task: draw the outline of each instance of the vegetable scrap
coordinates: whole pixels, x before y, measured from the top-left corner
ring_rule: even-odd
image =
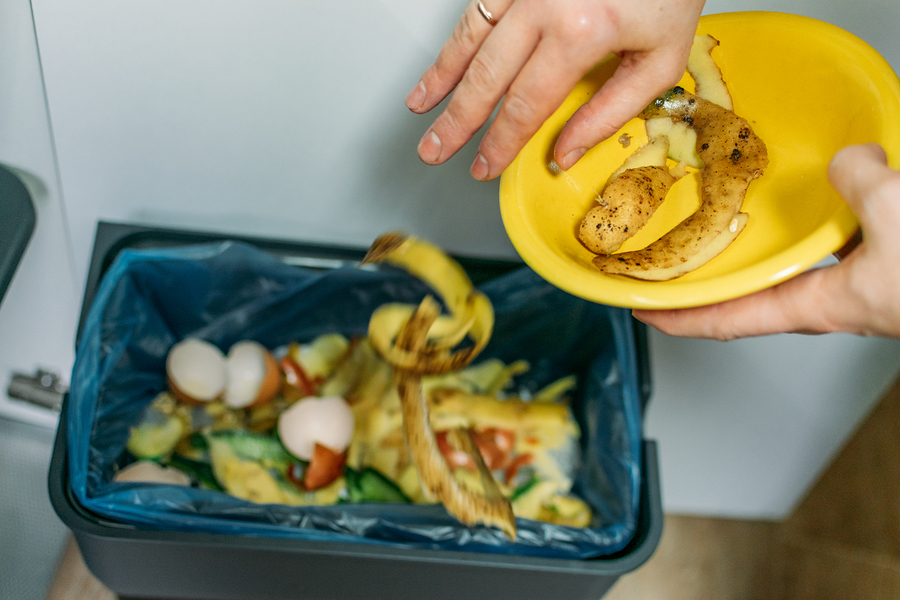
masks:
[[[567,398],[579,382],[572,374],[529,394],[517,381],[531,366],[526,362],[489,358],[473,363],[492,335],[493,311],[487,298],[475,290],[461,268],[436,247],[415,238],[395,234],[376,241],[368,261],[391,263],[428,282],[442,303],[429,296],[418,306],[386,303],[372,314],[368,335],[350,338],[335,332],[269,350],[252,341],[241,341],[226,353],[206,341],[190,337],[173,346],[167,360],[168,389],[157,394],[131,429],[127,465],[116,474],[120,480],[186,484],[227,493],[252,502],[303,505],[374,502],[431,504],[439,501],[463,523],[495,526],[514,539],[516,517],[575,527],[590,527],[593,516],[589,505],[571,491],[580,460],[579,431]]]

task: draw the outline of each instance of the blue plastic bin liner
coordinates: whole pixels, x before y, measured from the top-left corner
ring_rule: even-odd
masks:
[[[438,505],[341,504],[309,507],[251,503],[217,491],[165,485],[111,482],[116,466],[122,463],[130,427],[139,420],[146,405],[166,387],[165,360],[170,346],[189,335],[204,338],[226,351],[234,342],[253,338],[271,349],[333,331],[349,336],[365,334],[372,310],[388,301],[417,303],[429,290],[422,282],[396,269],[364,270],[351,267],[319,272],[290,266],[251,246],[230,242],[161,250],[123,251],[105,275],[87,318],[75,360],[68,407],[69,482],[79,503],[86,509],[106,519],[143,528],[391,545],[412,548],[472,551],[577,559],[601,556],[624,548],[635,531],[639,497],[642,430],[634,332],[629,311],[589,303],[557,290],[525,266],[481,286],[496,308],[496,328],[491,342],[481,356],[530,360],[532,368],[517,383],[533,391],[570,372],[581,376],[572,404],[582,430],[582,457],[574,490],[591,505],[596,518],[590,528],[573,528],[518,518],[518,540],[511,542],[495,529],[463,526]]]

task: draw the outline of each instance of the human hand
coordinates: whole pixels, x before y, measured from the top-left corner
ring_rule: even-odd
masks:
[[[561,169],[569,169],[591,147],[610,136],[683,75],[704,0],[571,0],[564,2],[549,0],[482,0],[493,17],[494,26],[479,11],[477,0],[472,1],[435,61],[405,100],[409,109],[420,114],[430,111],[455,89],[454,95],[420,141],[417,152],[423,162],[434,165],[444,163],[469,141],[503,99],[495,119],[482,140],[471,170],[473,178],[486,181],[498,177],[542,124],[556,110],[578,82],[595,65],[614,51],[622,60],[613,77],[569,121],[558,138],[554,157]]]
[[[783,332],[804,333],[845,332],[864,335],[900,338],[900,235],[900,172],[889,168],[883,149],[874,144],[845,147],[836,154],[828,168],[829,181],[858,217],[864,237],[860,244],[837,264],[809,271],[774,287],[737,299],[710,306],[673,310],[633,310],[636,318],[671,335],[724,340]]]

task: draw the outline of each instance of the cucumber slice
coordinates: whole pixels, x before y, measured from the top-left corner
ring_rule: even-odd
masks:
[[[218,491],[225,491],[216,479],[211,465],[205,462],[193,460],[176,453],[170,457],[169,464],[185,473],[198,482],[201,487]]]
[[[228,445],[233,453],[240,459],[260,462],[284,471],[293,459],[277,438],[268,435],[238,430],[223,430],[208,433],[206,434],[208,442],[222,442]]]
[[[397,485],[378,471],[370,467],[358,471],[348,467],[344,470],[350,502],[410,503],[410,500]]]
[[[519,499],[533,489],[539,482],[539,479],[535,474],[531,479],[514,490],[510,497],[510,501],[514,502]]]

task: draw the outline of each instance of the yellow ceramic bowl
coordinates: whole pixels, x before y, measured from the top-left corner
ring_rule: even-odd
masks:
[[[583,79],[557,112],[543,126],[502,176],[500,190],[501,213],[509,237],[524,261],[549,282],[570,293],[599,303],[634,308],[679,308],[714,303],[754,292],[796,275],[842,247],[858,227],[854,216],[826,180],[826,165],[837,150],[852,143],[879,142],[886,150],[892,167],[900,167],[900,82],[886,61],[868,45],[842,29],[810,18],[780,13],[746,12],[710,15],[701,18],[698,33],[711,33],[721,44],[712,53],[733,96],[736,113],[749,120],[768,148],[770,163],[765,175],[751,184],[743,206],[750,220],[738,239],[720,255],[702,267],[676,280],[651,282],[600,273],[591,263],[593,255],[577,240],[577,227],[608,177],[646,138],[643,122],[635,118],[622,129],[633,137],[627,149],[614,136],[592,149],[568,172],[555,174],[549,167],[555,141],[568,118],[609,78],[618,62],[614,59],[601,64]],[[699,207],[698,172],[679,181],[646,227],[621,248],[623,252],[646,246]],[[693,82],[687,74],[680,85],[693,92]]]

